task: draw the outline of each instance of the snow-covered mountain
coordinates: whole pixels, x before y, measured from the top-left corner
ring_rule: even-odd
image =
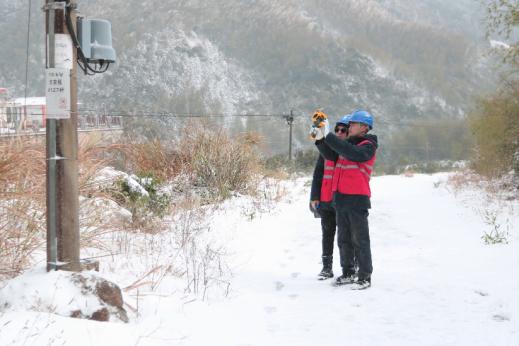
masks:
[[[357,108],[368,108],[387,124],[393,119],[413,119],[419,117],[458,116],[464,112],[474,94],[489,86],[480,56],[483,45],[478,4],[468,0],[455,1],[435,0],[412,1],[402,0],[331,0],[326,2],[313,0],[255,1],[232,0],[138,1],[116,1],[106,2],[93,0],[79,4],[80,11],[86,16],[110,19],[113,25],[113,39],[118,55],[118,62],[104,75],[82,78],[80,82],[80,98],[87,109],[97,109],[102,104],[114,111],[140,110],[162,112],[228,113],[254,112],[285,113],[292,109],[306,114],[319,106],[336,117]],[[22,0],[0,3],[0,13],[7,13],[0,27],[6,38],[0,57],[9,62],[0,66],[0,83],[19,94],[23,89],[25,34],[20,25],[25,22],[27,13]],[[42,94],[43,18],[42,13],[33,9],[32,51],[30,69],[30,94]],[[253,126],[280,128],[279,124],[263,122]],[[303,134],[305,126],[296,127],[296,137]],[[246,128],[251,124],[240,122]]]

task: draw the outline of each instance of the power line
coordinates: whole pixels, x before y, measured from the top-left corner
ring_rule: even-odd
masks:
[[[91,112],[102,113],[102,115],[110,116],[131,117],[136,117],[143,116],[141,117],[180,118],[216,118],[239,117],[287,117],[289,113],[275,113],[271,114],[253,113],[244,113],[240,114],[226,113],[196,113],[168,112],[144,112],[136,111],[132,112],[124,111],[117,111],[103,112],[97,109],[91,109],[85,108],[83,109],[79,109],[78,113],[85,112]],[[377,123],[387,126],[389,125],[400,126],[423,127],[428,127],[432,128],[445,125],[443,121],[439,121],[427,123],[414,123],[411,121],[399,121],[387,120],[383,120],[377,120]],[[307,114],[299,113],[301,114],[293,114],[293,118],[302,118],[307,116]],[[334,124],[334,121],[330,121],[330,126]]]
[[[105,112],[93,109],[81,109],[77,112],[79,116],[87,116],[92,115],[112,117],[133,118],[141,117],[144,118],[158,118],[162,119],[169,118],[186,119],[190,118],[194,119],[215,118],[240,118],[238,117],[263,118],[265,119],[278,117],[280,118],[289,116],[286,114],[230,114],[210,113],[204,114],[200,113],[196,114],[192,113],[146,112]],[[406,122],[398,121],[392,121],[378,120],[376,124],[381,124],[385,126],[412,127],[417,128],[432,128],[445,127],[444,121],[440,121],[428,123],[421,123],[417,124],[410,121]],[[56,115],[53,113],[31,112],[31,115],[36,116],[45,116]],[[307,115],[302,114],[294,115],[294,118],[302,118]],[[333,120],[330,124],[330,129],[334,124]]]
[[[100,113],[95,115],[114,117],[145,117],[168,118],[227,118],[250,117],[261,118],[284,117],[289,114],[200,114],[178,113],[139,113],[141,112],[132,113],[120,112],[122,113],[115,112],[107,113],[95,110],[85,110],[83,109],[78,112],[78,116],[88,116],[89,114],[84,112],[94,113],[95,112]],[[46,115],[55,115],[52,113],[32,112],[31,115],[41,116]]]
[[[282,117],[286,118],[291,114],[287,113],[193,113],[170,111],[146,111],[110,110],[108,113],[97,108],[80,108],[77,113],[81,116],[88,116],[88,114],[102,115],[112,117],[121,117],[132,118],[136,117],[151,118],[232,118],[248,117],[253,118],[269,118]],[[375,124],[381,124],[384,126],[400,126],[420,128],[436,128],[445,126],[445,120],[431,121],[425,122],[421,120],[417,123],[413,120],[406,121],[396,120],[377,119]],[[292,118],[303,118],[308,116],[308,114],[300,113],[294,113]],[[38,116],[49,115],[54,115],[51,113],[33,112],[32,115]],[[334,125],[335,121],[330,121],[330,128]]]
[[[115,116],[124,116],[131,117],[135,116],[158,117],[177,117],[196,118],[198,117],[203,118],[214,117],[218,118],[223,117],[285,117],[289,115],[289,113],[220,113],[196,113],[174,112],[169,111],[165,112],[156,111],[152,112],[146,111],[126,111],[110,110],[110,112],[103,112],[98,109],[88,109],[82,108],[77,111],[80,112],[96,112],[104,114],[102,115]]]
[[[28,78],[28,73],[29,57],[30,37],[30,33],[31,13],[32,2],[33,1],[29,0],[28,13],[27,36],[26,41],[26,58],[25,75],[25,79],[24,96],[25,104],[27,104],[27,98]]]

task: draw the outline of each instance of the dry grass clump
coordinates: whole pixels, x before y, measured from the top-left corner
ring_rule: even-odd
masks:
[[[163,181],[172,181],[183,175],[188,178],[182,182],[190,185],[185,188],[205,188],[213,195],[213,199],[224,199],[230,196],[230,192],[247,192],[254,185],[255,179],[262,170],[258,147],[263,140],[258,134],[248,133],[231,138],[227,132],[222,129],[215,129],[207,130],[198,126],[186,126],[192,131],[181,131],[182,135],[179,139],[168,142],[156,140],[143,143],[127,143],[121,149],[127,170],[139,174],[150,175]]]
[[[121,144],[106,144],[100,134],[95,132],[79,137],[78,144],[78,187],[81,195],[99,195],[101,192],[94,182],[94,179],[98,174],[101,169],[111,164],[113,160],[113,155],[109,154],[117,149],[121,148]]]
[[[201,130],[186,134],[182,141],[186,149],[188,168],[194,185],[216,189],[220,198],[227,198],[232,191],[239,192],[246,192],[255,182],[257,177],[261,170],[260,159],[257,148],[259,138],[249,134],[231,138],[221,129],[210,132]]]
[[[106,144],[98,133],[80,137],[78,153],[80,204],[81,249],[92,248],[112,253],[138,256],[151,261],[144,264],[144,277],[152,282],[151,289],[159,284],[163,277],[172,273],[186,279],[186,291],[206,297],[208,286],[220,285],[227,290],[229,271],[225,264],[225,249],[207,239],[207,223],[211,218],[208,209],[199,205],[229,198],[234,192],[249,194],[254,200],[247,212],[252,217],[285,192],[275,186],[275,179],[262,179],[264,171],[259,152],[262,138],[252,132],[233,137],[222,129],[207,129],[191,126],[191,131],[181,131],[182,137],[168,142],[158,140],[142,143]],[[19,142],[0,144],[0,279],[14,276],[32,264],[35,251],[44,252],[46,237],[45,206],[46,164],[44,143]],[[128,232],[134,215],[117,205],[122,202],[99,182],[101,169],[115,164],[122,161],[125,171],[143,178],[154,177],[152,186],[161,197],[163,187],[172,201],[162,218],[155,214],[136,232]],[[145,212],[152,211],[147,203]],[[115,190],[123,185],[114,184]],[[208,198],[199,198],[208,193]]]
[[[519,194],[517,188],[517,182],[513,174],[505,176],[496,176],[492,177],[481,175],[471,170],[464,170],[449,177],[448,186],[452,188],[455,193],[461,193],[467,190],[472,190],[477,192],[477,197],[471,196],[470,198],[482,199],[480,204],[473,207],[475,212],[478,214],[485,225],[481,238],[486,245],[492,244],[508,243],[513,229],[512,222],[516,209],[516,202],[519,198]]]
[[[469,170],[465,170],[449,176],[448,181],[448,185],[453,188],[455,192],[461,191],[466,187],[479,185],[482,181],[482,177]]]
[[[177,150],[177,145],[172,142],[165,142],[156,139],[148,142],[138,143],[127,143],[120,146],[119,151],[123,155],[125,168],[128,172],[133,172],[137,174],[143,173],[150,174],[163,181],[167,180],[180,174],[185,164],[185,160],[184,155]]]
[[[504,200],[515,200],[519,199],[519,191],[517,188],[517,179],[511,174],[507,176],[499,175],[501,176],[487,176],[479,174],[474,171],[469,169],[466,169],[450,176],[448,181],[449,186],[453,188],[454,192],[462,191],[467,188],[475,188],[484,191],[487,196],[491,199]]]
[[[40,196],[44,193],[45,187],[45,152],[39,143],[17,140],[15,141],[0,142],[0,197],[11,196],[19,194],[33,194]]]
[[[45,242],[45,219],[44,215],[45,195],[45,158],[44,151],[39,143],[24,141],[9,141],[0,143],[0,279],[16,275],[24,269],[30,262],[30,258],[34,251]]]
[[[23,138],[11,141],[0,142],[0,279],[15,276],[31,264],[34,253],[38,250],[44,250],[46,239],[46,165],[45,142]],[[105,195],[91,183],[98,171],[109,163],[109,159],[103,155],[110,148],[102,144],[101,136],[95,135],[89,135],[80,138],[78,155],[79,169],[78,183],[81,195],[87,195],[92,197]],[[96,239],[103,231],[114,226],[107,223],[102,214],[106,209],[92,208],[80,215],[80,227],[86,230],[82,239],[91,244],[97,244]]]

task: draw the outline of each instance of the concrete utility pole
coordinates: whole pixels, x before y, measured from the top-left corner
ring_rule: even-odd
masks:
[[[47,270],[60,269],[76,271],[80,271],[79,250],[79,207],[77,150],[78,146],[77,133],[77,93],[76,60],[77,52],[73,47],[72,69],[70,71],[70,111],[71,115],[69,119],[47,119],[47,208]],[[55,33],[69,34],[65,24],[65,1],[58,1],[46,0],[48,46],[47,47],[47,68],[55,68]],[[72,0],[67,3],[72,10],[71,14],[73,26],[75,28],[76,17],[75,13],[76,1]]]
[[[56,229],[56,206],[57,202],[56,187],[56,144],[55,140],[56,124],[56,119],[46,119],[46,160],[47,164],[46,175],[46,185],[47,189],[46,200],[47,241],[47,271],[53,269],[57,269],[57,252]],[[55,68],[55,16],[56,10],[54,1],[46,1],[46,5],[45,9],[46,13],[46,68]]]
[[[292,143],[293,125],[294,118],[293,114],[293,110],[291,110],[289,115],[286,117],[287,123],[289,126],[289,161],[293,160],[292,159]]]

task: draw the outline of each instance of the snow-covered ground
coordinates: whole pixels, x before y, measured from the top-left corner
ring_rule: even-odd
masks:
[[[371,288],[364,291],[351,291],[344,287],[332,287],[329,281],[316,281],[316,275],[320,269],[320,223],[308,211],[309,179],[299,179],[293,183],[291,192],[267,214],[246,213],[240,198],[225,203],[212,219],[210,225],[212,236],[227,245],[233,275],[228,295],[208,294],[206,301],[166,289],[159,292],[140,292],[138,317],[130,312],[130,324],[96,322],[62,317],[52,314],[24,310],[19,306],[0,312],[0,345],[323,345],[519,345],[519,229],[518,204],[512,204],[496,221],[509,230],[509,244],[485,245],[480,237],[492,226],[481,215],[492,207],[472,192],[455,194],[444,182],[448,174],[375,177],[372,183],[373,195],[370,225],[374,271]],[[134,295],[125,297],[134,307],[137,301]],[[336,255],[334,269],[337,275],[340,269]],[[29,277],[39,274],[37,268]],[[117,280],[126,280],[115,273]],[[110,265],[101,261],[102,268]],[[131,283],[135,278],[126,278]]]

